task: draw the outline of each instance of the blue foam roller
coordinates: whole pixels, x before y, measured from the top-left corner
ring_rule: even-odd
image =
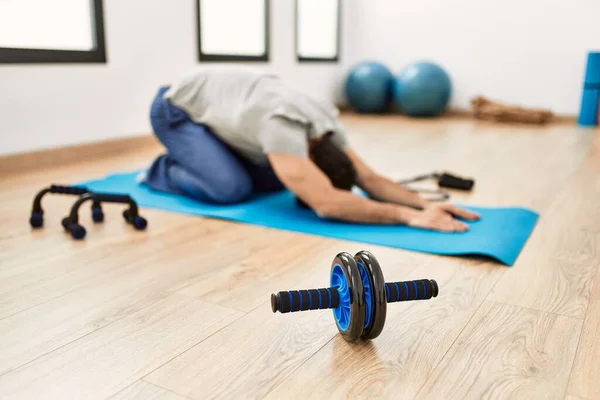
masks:
[[[586,84],[596,84],[600,85],[600,52],[591,52],[588,54],[587,63],[585,81]]]
[[[598,123],[598,117],[600,102],[600,88],[585,88],[583,91],[580,114],[578,120],[578,124],[582,126],[596,126]]]

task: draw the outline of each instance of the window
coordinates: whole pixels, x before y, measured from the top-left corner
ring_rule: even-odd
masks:
[[[197,0],[198,36],[199,61],[269,61],[269,0]]]
[[[339,61],[341,5],[339,0],[296,0],[296,48],[298,61],[335,62]]]
[[[102,0],[0,0],[0,63],[106,63]]]

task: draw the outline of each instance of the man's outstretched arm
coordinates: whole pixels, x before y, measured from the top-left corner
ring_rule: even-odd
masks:
[[[371,168],[352,150],[348,149],[346,153],[351,160],[357,172],[358,178],[357,185],[375,199],[385,202],[404,205],[422,210],[429,209],[437,209],[443,212],[449,213],[454,216],[468,220],[475,220],[479,219],[479,214],[465,210],[451,204],[435,203],[429,202],[422,198],[416,193],[407,189],[401,185],[377,173]]]
[[[358,196],[350,192],[335,188],[324,173],[309,159],[278,153],[270,153],[268,157],[275,172],[284,185],[306,203],[320,216],[324,218],[360,223],[393,224],[403,224],[426,229],[431,229],[448,232],[462,232],[468,229],[467,225],[453,218],[450,214],[436,210],[417,210],[413,208],[397,204],[379,202]]]
[[[346,153],[351,160],[357,172],[357,185],[375,199],[385,202],[400,204],[420,209],[424,209],[428,205],[428,201],[422,198],[416,193],[407,189],[401,185],[377,173],[369,166],[352,150],[348,149]]]

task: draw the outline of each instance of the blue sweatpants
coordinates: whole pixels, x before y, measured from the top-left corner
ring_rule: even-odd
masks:
[[[244,158],[220,140],[205,126],[193,122],[185,112],[164,100],[163,95],[168,88],[161,87],[151,106],[150,118],[153,129],[157,137],[167,149],[167,153],[156,158],[146,173],[145,183],[154,190],[185,195],[200,201],[222,204],[230,204],[245,201],[253,192],[266,192],[284,189],[270,166],[259,166]]]

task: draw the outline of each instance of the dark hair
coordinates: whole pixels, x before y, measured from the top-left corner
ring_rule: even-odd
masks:
[[[343,190],[351,191],[355,184],[357,175],[353,163],[344,151],[339,148],[334,142],[332,138],[332,133],[328,133],[321,138],[312,145],[309,153],[312,160],[329,179],[334,187]],[[297,199],[299,205],[306,208],[309,208],[302,200]]]

